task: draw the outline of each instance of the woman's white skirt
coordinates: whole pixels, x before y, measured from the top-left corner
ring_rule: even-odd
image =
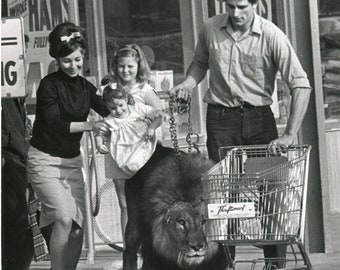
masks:
[[[28,180],[31,184],[41,204],[40,228],[44,227],[54,222],[59,219],[67,217],[71,218],[82,228],[85,215],[85,200],[84,181],[81,167],[82,165],[81,156],[69,159],[67,158],[54,157],[35,148],[30,146],[28,154]]]

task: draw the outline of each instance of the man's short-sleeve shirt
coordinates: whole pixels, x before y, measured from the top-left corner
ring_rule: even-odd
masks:
[[[291,90],[295,88],[311,88],[306,74],[302,67],[298,58],[287,37],[279,28],[269,21],[255,14],[253,23],[250,29],[236,40],[231,36],[232,31],[228,13],[215,16],[206,21],[200,34],[196,48],[193,62],[210,71],[209,88],[204,98],[205,102],[211,104],[220,104],[229,107],[239,106],[245,101],[253,105],[258,106],[268,105],[272,104],[272,96],[274,89],[276,76],[279,70],[282,78]]]

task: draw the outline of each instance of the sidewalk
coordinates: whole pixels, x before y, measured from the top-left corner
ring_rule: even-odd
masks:
[[[103,246],[96,250],[96,254],[94,260],[94,264],[87,264],[86,253],[85,251],[78,265],[77,270],[120,270],[122,263],[122,253],[114,250],[108,247]],[[309,254],[309,258],[311,261],[314,270],[336,270],[340,269],[340,252],[338,253],[333,253],[329,254],[321,253],[315,253]],[[246,260],[250,261],[254,259],[263,257],[262,250],[257,248],[247,247],[237,247],[236,260]],[[33,262],[32,263],[30,270],[50,270],[50,261],[44,261],[39,263]],[[251,269],[251,263],[240,262],[236,264],[236,270],[242,270]],[[302,268],[297,268],[292,261],[288,261],[286,269],[304,269]],[[254,269],[263,269],[263,264],[259,263]],[[293,258],[291,253],[286,257],[290,260]],[[302,266],[300,261],[297,266]]]

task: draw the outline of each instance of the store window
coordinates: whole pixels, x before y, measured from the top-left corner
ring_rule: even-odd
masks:
[[[152,73],[150,82],[160,94],[162,99],[163,109],[165,113],[162,126],[162,133],[163,141],[170,140],[171,136],[169,127],[170,125],[169,103],[167,97],[164,93],[169,90],[175,85],[183,81],[185,77],[184,50],[186,37],[183,38],[182,25],[186,23],[181,20],[184,11],[190,13],[190,11],[184,9],[179,0],[175,1],[153,0],[103,0],[104,22],[106,41],[107,67],[110,68],[115,51],[121,46],[130,43],[134,43],[140,46],[145,54]],[[185,138],[188,132],[188,123],[194,122],[195,131],[199,124],[201,119],[188,119],[188,112],[175,110],[176,135],[180,138]]]
[[[183,65],[183,49],[179,1],[147,0],[103,0],[106,41],[106,45],[108,60],[108,67],[115,51],[120,46],[129,43],[136,43],[142,48],[147,57],[148,62],[152,70],[172,70],[174,75],[175,82],[181,80],[184,74]]]
[[[323,92],[324,96],[325,112],[326,122],[336,122],[340,121],[340,2],[337,0],[319,0],[319,18],[320,40],[320,44],[322,64]]]

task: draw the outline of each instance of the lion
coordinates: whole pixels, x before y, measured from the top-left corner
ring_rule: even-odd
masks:
[[[141,170],[134,176],[143,183],[140,187],[140,200],[142,243],[143,269],[164,270],[182,270],[186,269],[205,270],[221,270],[226,268],[227,258],[222,245],[215,242],[208,242],[203,229],[206,222],[201,180],[201,176],[209,170],[214,164],[202,154],[197,153],[193,154],[183,153],[178,157],[173,149],[158,146],[158,150]]]

